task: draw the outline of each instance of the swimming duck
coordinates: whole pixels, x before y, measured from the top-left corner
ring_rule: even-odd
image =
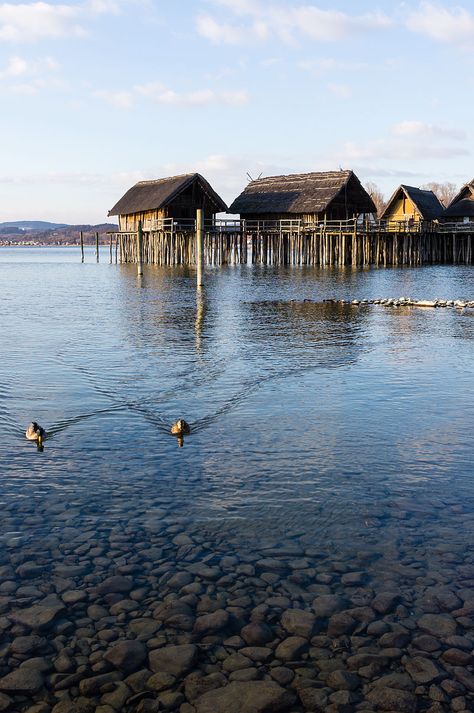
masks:
[[[179,419],[174,423],[172,424],[171,429],[171,434],[176,436],[181,437],[190,433],[190,427],[188,423],[183,419]]]
[[[31,422],[28,427],[25,434],[28,440],[36,441],[39,449],[41,448],[46,434],[45,430],[35,422]]]

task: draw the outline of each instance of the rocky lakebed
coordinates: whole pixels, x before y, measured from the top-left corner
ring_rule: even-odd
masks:
[[[395,495],[361,519],[357,533],[335,527],[331,538],[318,536],[317,529],[294,529],[282,540],[265,527],[199,522],[157,495],[146,503],[113,502],[113,518],[106,516],[108,504],[87,496],[66,503],[61,495],[44,491],[2,501],[2,542],[0,568],[0,711],[31,713],[154,713],[160,711],[187,713],[274,713],[378,711],[410,712],[474,711],[474,554],[465,544],[472,538],[473,520],[468,508],[447,497],[428,499],[421,505]]]

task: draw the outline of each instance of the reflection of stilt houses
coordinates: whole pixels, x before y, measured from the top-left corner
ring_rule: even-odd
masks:
[[[380,217],[381,221],[386,221],[387,227],[391,230],[415,230],[420,228],[422,223],[434,221],[439,219],[443,213],[444,207],[432,190],[425,190],[405,185],[401,185],[394,193],[388,202],[386,207]]]
[[[472,181],[464,185],[460,192],[457,194],[443,214],[443,220],[456,223],[474,223],[474,179]]]

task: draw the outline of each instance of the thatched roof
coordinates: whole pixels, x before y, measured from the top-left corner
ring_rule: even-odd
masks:
[[[444,212],[443,217],[447,218],[452,217],[474,217],[474,178],[472,181],[464,185],[463,187]]]
[[[359,212],[376,213],[376,208],[372,200],[352,171],[339,171],[286,175],[263,178],[251,181],[245,189],[229,208],[229,212],[243,215],[250,214],[286,213],[291,214],[315,214],[324,212],[332,201],[350,187],[357,195],[357,200],[360,205]]]
[[[406,185],[402,185],[394,192],[381,216],[381,219],[387,218],[394,203],[404,194],[413,204],[423,220],[434,220],[440,217],[444,211],[444,207],[432,190],[426,190]]]
[[[152,210],[158,210],[169,204],[181,193],[194,183],[202,190],[215,212],[227,211],[227,206],[206,180],[198,173],[192,173],[166,178],[139,182],[129,189],[113,208],[109,211],[108,215],[127,215]]]

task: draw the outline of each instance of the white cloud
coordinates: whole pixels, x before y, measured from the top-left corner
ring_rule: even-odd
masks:
[[[338,71],[349,72],[357,72],[363,70],[368,69],[370,65],[364,62],[345,62],[335,58],[319,58],[315,59],[303,60],[298,63],[298,67],[307,71],[316,76],[320,76],[324,74]]]
[[[105,100],[113,106],[124,109],[132,108],[138,98],[143,97],[161,105],[198,107],[218,103],[236,106],[246,104],[249,98],[248,94],[245,90],[222,91],[216,91],[208,88],[186,92],[179,92],[166,86],[160,82],[152,82],[135,86],[132,90],[117,91],[105,90],[95,91],[94,95]]]
[[[418,121],[405,121],[393,126],[386,137],[375,139],[364,144],[362,143],[346,142],[338,153],[338,158],[348,163],[356,161],[409,160],[449,159],[464,156],[470,156],[470,151],[466,144],[467,136],[461,131],[437,126]]]
[[[209,13],[197,17],[197,30],[199,34],[215,43],[228,44],[237,44],[270,38],[274,36],[287,43],[292,44],[300,37],[307,37],[319,41],[337,41],[372,30],[383,29],[393,24],[388,16],[380,12],[371,12],[360,15],[350,15],[341,11],[321,9],[313,5],[301,4],[296,6],[292,4],[263,3],[259,0],[248,2],[244,0],[214,0],[214,4],[224,7],[236,16],[245,20],[246,24],[234,24],[219,20]]]
[[[268,30],[267,25],[263,22],[254,22],[249,25],[239,25],[219,22],[214,18],[209,15],[200,15],[197,19],[197,29],[199,34],[215,43],[224,44],[236,45],[254,40],[264,40],[268,35]]]
[[[94,96],[98,97],[115,107],[121,109],[129,109],[133,106],[134,100],[132,92],[126,91],[99,90],[94,92]]]
[[[55,71],[59,68],[58,63],[52,57],[47,57],[39,60],[31,61],[19,56],[12,56],[8,61],[6,67],[2,71],[0,68],[0,79],[15,79],[27,75],[33,76],[44,73]]]
[[[46,89],[53,90],[65,90],[69,85],[55,74],[60,69],[57,61],[51,57],[47,57],[34,60],[28,60],[20,56],[13,56],[9,58],[4,69],[0,69],[0,94],[20,94],[32,95]]]
[[[418,10],[409,13],[407,20],[407,26],[411,31],[419,33],[441,42],[451,43],[458,46],[474,49],[474,16],[468,9],[458,6],[443,7],[442,5],[429,2],[422,2]]]
[[[52,39],[63,37],[82,37],[87,34],[84,24],[93,17],[98,15],[119,13],[123,5],[138,0],[86,0],[82,2],[66,3],[56,3],[39,0],[35,2],[0,2],[0,42],[29,42],[48,38]]]
[[[41,1],[39,2],[14,4],[10,3],[0,3],[0,41],[30,41],[48,37],[52,38],[64,36],[81,36],[85,34],[84,30],[79,23],[79,6],[62,4],[56,5]]]
[[[345,84],[328,83],[328,88],[331,93],[334,96],[339,99],[348,99],[352,97],[353,92],[351,87]]]
[[[399,136],[425,137],[444,138],[461,141],[466,140],[467,136],[466,132],[462,130],[454,129],[423,122],[419,121],[403,121],[393,127],[393,133]]]

